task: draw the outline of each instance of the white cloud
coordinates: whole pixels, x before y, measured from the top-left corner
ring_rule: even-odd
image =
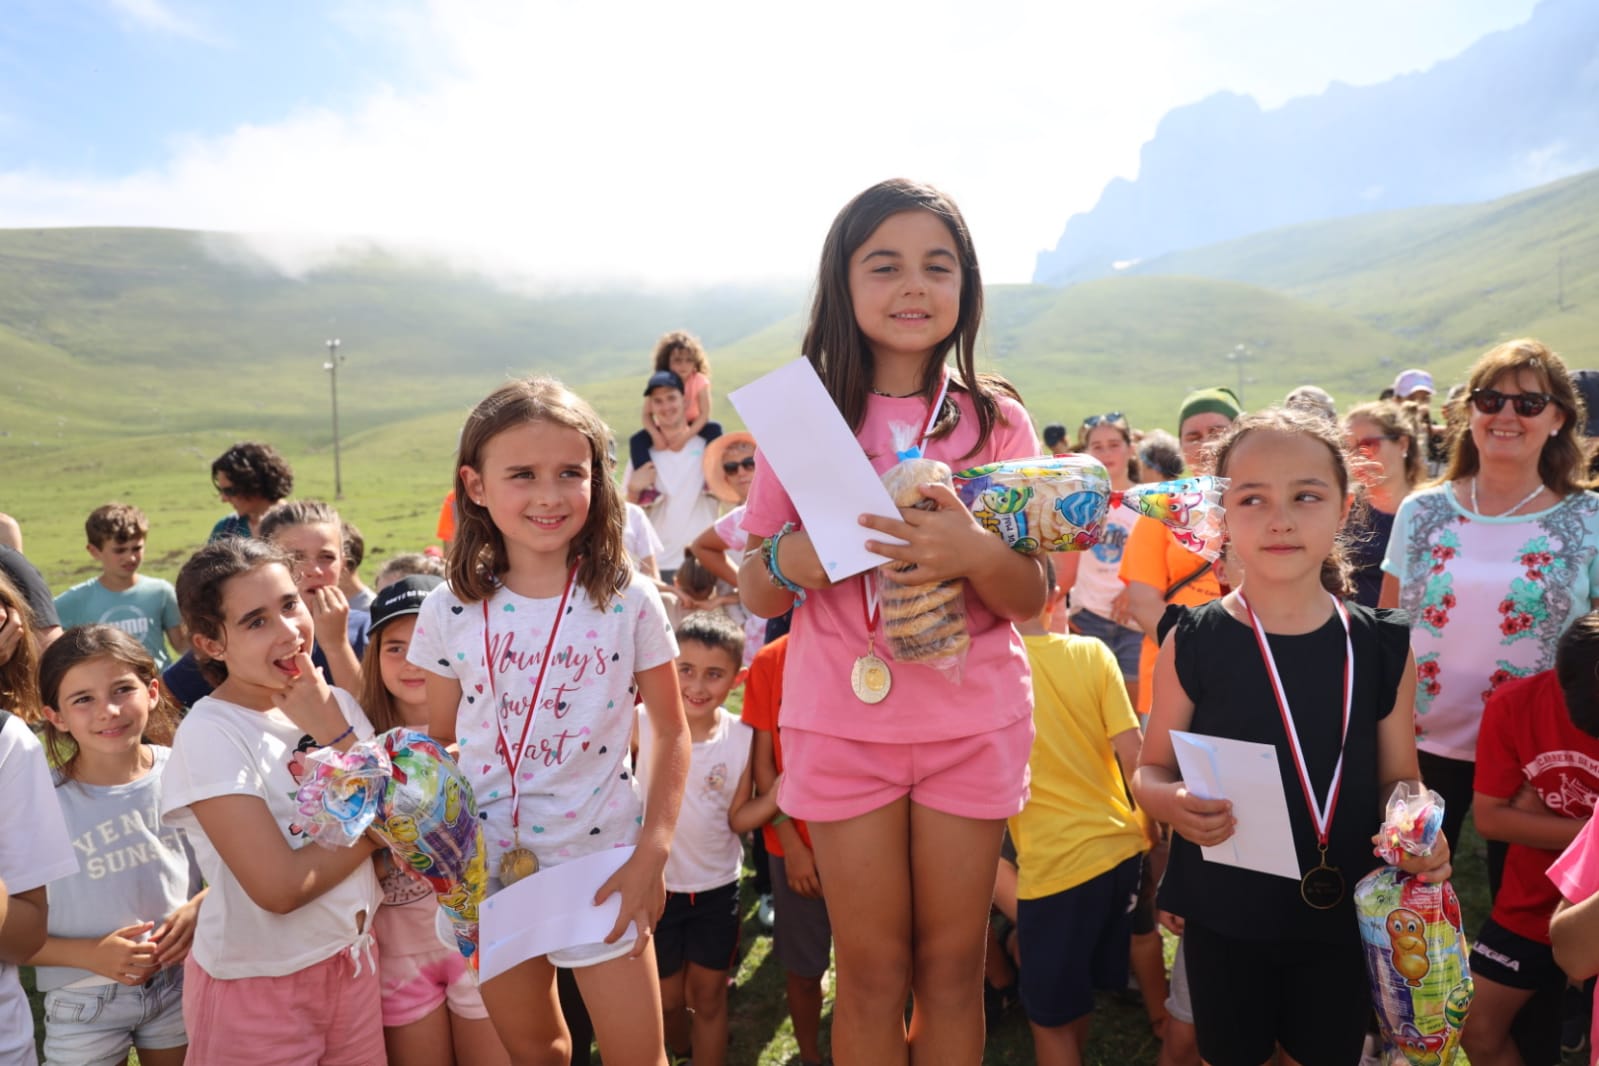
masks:
[[[409,41],[434,77],[424,89],[380,89],[343,113],[314,107],[216,138],[181,140],[157,170],[103,178],[70,178],[38,172],[0,172],[0,225],[162,225],[264,233],[256,247],[283,268],[303,272],[365,235],[401,247],[435,249],[462,264],[548,283],[620,278],[661,283],[807,277],[832,214],[852,195],[877,179],[907,174],[951,191],[969,218],[989,280],[1026,281],[1037,249],[1053,243],[1070,212],[1089,208],[1109,177],[1135,174],[1138,150],[1165,111],[1228,84],[1202,32],[1207,17],[1244,8],[1264,19],[1258,0],[1137,0],[1117,5],[1001,0],[985,5],[933,0],[913,7],[835,0],[780,7],[719,0],[692,4],[432,1],[421,29],[413,19],[374,23],[374,38]],[[178,20],[156,0],[113,0],[122,10]],[[358,0],[342,10],[343,25],[360,25]]]
[[[218,44],[217,38],[198,23],[178,13],[161,0],[106,0],[110,7],[130,21],[140,27],[208,44]]]

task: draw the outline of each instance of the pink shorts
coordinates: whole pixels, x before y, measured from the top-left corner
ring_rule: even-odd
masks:
[[[459,951],[441,946],[438,952],[425,954],[384,955],[381,970],[382,1024],[386,1029],[408,1025],[428,1015],[440,1005],[447,1003],[450,1013],[464,1019],[482,1019],[487,1017],[476,983]]]
[[[376,954],[363,951],[356,960],[347,948],[326,959],[289,975],[221,980],[212,977],[190,955],[184,966],[183,1013],[189,1036],[186,1066],[233,1066],[244,1061],[256,1066],[304,1066],[307,1062],[328,1066],[382,1066],[386,1061],[380,1014],[380,998]]]
[[[1018,813],[1027,800],[1029,783],[1029,759],[1034,733],[1031,715],[988,732],[942,741],[901,743],[861,741],[783,726],[780,737],[785,767],[778,798],[781,809],[794,818],[815,822],[839,821],[861,816],[906,796],[915,804],[961,817],[986,820],[1007,818]]]

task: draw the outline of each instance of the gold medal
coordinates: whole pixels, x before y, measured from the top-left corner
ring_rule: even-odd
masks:
[[[1301,882],[1301,898],[1308,906],[1318,910],[1331,910],[1343,900],[1345,888],[1344,878],[1338,869],[1329,865],[1326,860],[1326,845],[1320,847],[1320,860],[1317,866],[1303,875]]]
[[[535,874],[539,869],[538,861],[532,850],[518,846],[503,852],[498,869],[498,878],[503,886],[508,886],[524,878]]]
[[[870,652],[855,661],[851,674],[851,687],[856,697],[864,703],[875,704],[885,699],[891,688],[892,679],[888,664],[874,653]]]

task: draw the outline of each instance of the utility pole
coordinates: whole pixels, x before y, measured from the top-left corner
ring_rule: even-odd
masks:
[[[335,500],[342,499],[342,480],[337,381],[338,367],[343,358],[339,353],[340,340],[336,338],[325,341],[329,355],[328,361],[324,363],[324,370],[329,372],[330,378],[333,447],[335,467]]]

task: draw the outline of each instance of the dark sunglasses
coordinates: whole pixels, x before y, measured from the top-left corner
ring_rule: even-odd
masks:
[[[232,498],[241,495],[241,490],[234,486],[229,486],[225,487],[218,485],[214,485],[215,489],[222,498]]]
[[[1400,438],[1396,435],[1378,435],[1356,438],[1350,443],[1353,450],[1361,452],[1373,452],[1385,441],[1395,442]]]
[[[1529,418],[1538,416],[1554,400],[1550,394],[1533,392],[1514,394],[1506,394],[1494,389],[1473,389],[1469,397],[1477,410],[1485,414],[1492,415],[1500,412],[1507,401],[1511,402],[1515,413],[1519,416]]]
[[[721,465],[726,476],[734,476],[741,468],[752,473],[756,468],[756,460],[752,455],[741,460],[724,461]]]
[[[1125,416],[1120,412],[1109,412],[1104,414],[1089,416],[1083,420],[1082,426],[1087,429],[1093,428],[1103,423],[1113,425],[1125,423]]]

